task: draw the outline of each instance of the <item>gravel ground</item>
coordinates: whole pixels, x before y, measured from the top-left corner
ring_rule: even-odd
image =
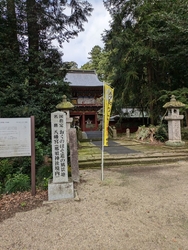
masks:
[[[81,201],[67,200],[44,204],[43,206],[31,211],[17,213],[16,216],[3,221],[0,225],[0,250],[7,250],[79,250],[148,250],[184,250],[188,249],[188,167],[187,162],[179,162],[174,164],[162,165],[113,168],[104,170],[104,181],[100,180],[101,174],[101,170],[80,170],[81,182],[78,186],[78,194]]]

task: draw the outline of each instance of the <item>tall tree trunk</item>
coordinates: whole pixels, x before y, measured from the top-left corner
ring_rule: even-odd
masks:
[[[149,98],[149,105],[150,119],[150,123],[153,124],[154,124],[154,120],[153,107],[153,96],[152,81],[152,64],[151,60],[148,60],[147,67],[147,72],[148,84],[149,92],[150,94],[148,98]]]
[[[9,40],[9,45],[12,51],[15,52],[15,56],[19,56],[19,45],[17,35],[17,21],[15,7],[15,0],[7,0],[7,9],[8,23],[9,27],[8,27],[10,31]]]
[[[39,49],[39,29],[37,21],[37,4],[35,0],[28,0],[26,1],[27,11],[27,15],[28,35],[28,41],[29,65],[29,84],[32,85],[37,85],[39,84],[37,80],[37,61]]]
[[[185,115],[186,127],[188,127],[188,110],[186,108]]]
[[[153,66],[151,58],[148,58],[147,65],[147,70],[148,86],[150,95],[149,96],[149,102],[150,118],[150,123],[153,124],[154,124],[154,93],[153,95],[154,91],[153,87],[154,77],[154,73]],[[149,48],[153,49],[153,41],[151,40],[149,40]]]

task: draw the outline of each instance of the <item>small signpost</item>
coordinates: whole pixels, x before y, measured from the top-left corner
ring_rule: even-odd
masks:
[[[36,191],[35,178],[35,123],[34,116],[29,117],[31,118],[0,118],[0,158],[7,157],[31,156],[31,179],[32,195],[35,195]]]

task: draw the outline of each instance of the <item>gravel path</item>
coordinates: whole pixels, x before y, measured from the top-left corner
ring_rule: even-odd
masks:
[[[7,250],[79,250],[167,250],[184,250],[188,249],[188,166],[187,162],[181,162],[163,166],[159,165],[151,166],[126,167],[104,170],[104,182],[100,180],[101,170],[80,170],[82,182],[78,187],[78,194],[81,201],[67,200],[59,202],[48,203],[39,208],[27,212],[17,213],[15,217],[3,221],[0,225],[0,250]]]

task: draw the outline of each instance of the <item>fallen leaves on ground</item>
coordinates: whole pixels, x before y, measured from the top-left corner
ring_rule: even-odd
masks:
[[[36,195],[34,196],[31,195],[31,192],[20,192],[9,194],[3,194],[0,199],[0,222],[11,217],[12,217],[18,212],[28,211],[36,208],[42,206],[43,202],[44,201],[48,199],[48,195],[46,190],[37,190]]]

